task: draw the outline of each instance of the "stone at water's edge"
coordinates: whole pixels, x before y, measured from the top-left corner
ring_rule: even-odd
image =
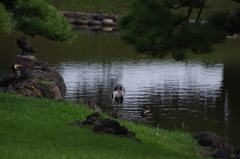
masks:
[[[17,55],[17,63],[21,64],[22,66],[20,75],[17,79],[8,90],[9,93],[17,94],[25,96],[44,98],[48,98],[56,100],[63,100],[65,96],[66,90],[66,86],[63,78],[54,68],[50,67],[49,67],[48,63],[42,62],[37,60],[34,56],[22,55]]]
[[[137,133],[130,131],[124,126],[120,126],[120,124],[118,121],[107,118],[103,118],[98,112],[96,112],[87,116],[85,121],[81,123],[82,122],[76,121],[72,122],[73,125],[79,126],[83,126],[87,125],[89,126],[93,126],[93,132],[95,132],[103,134],[112,134],[121,137],[127,137],[135,139],[135,140],[135,141],[139,142],[143,142],[139,139],[136,140],[135,137]]]
[[[17,62],[17,64],[19,64],[23,67],[27,65],[32,65],[38,60],[34,57],[36,56],[24,55],[19,54],[16,56]]]
[[[223,147],[224,141],[220,136],[215,133],[209,132],[190,132],[189,134],[194,137],[198,141],[200,145],[206,147],[210,147],[214,148],[219,149]]]
[[[215,149],[218,150],[213,156],[214,158],[221,159],[230,159],[228,158],[236,159],[240,159],[240,149],[234,149],[234,147],[232,145],[225,142],[224,142],[223,138],[216,134],[217,133],[209,132],[190,132],[189,134],[197,140],[198,140],[198,143],[202,146]]]

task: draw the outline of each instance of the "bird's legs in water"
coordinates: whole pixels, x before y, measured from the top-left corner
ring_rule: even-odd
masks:
[[[119,104],[119,110],[121,113],[121,106]]]
[[[121,104],[118,103],[118,109],[121,113]],[[112,100],[111,106],[115,103],[115,102],[116,101]]]
[[[122,104],[118,103],[118,111],[121,112],[122,112],[121,105]]]

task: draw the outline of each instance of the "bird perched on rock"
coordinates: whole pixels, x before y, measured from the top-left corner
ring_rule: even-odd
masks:
[[[151,111],[149,110],[142,109],[141,113],[141,117],[135,120],[134,123],[137,124],[142,124],[146,123],[147,119],[147,113]]]
[[[28,40],[24,37],[21,37],[17,38],[17,45],[22,49],[22,53],[24,56],[24,52],[28,52],[32,53],[35,52],[39,53],[39,51],[36,51],[32,46]]]
[[[16,69],[22,65],[17,64],[13,64],[11,65],[11,69],[13,73],[14,74],[11,74],[2,78],[0,82],[0,87],[6,87],[8,90],[9,85],[13,83],[15,81],[16,81],[18,74],[17,76],[17,72]]]
[[[114,87],[114,90],[111,96],[112,101],[112,105],[113,104],[115,100],[116,102],[121,104],[123,101],[123,97],[125,93],[125,88],[122,86],[124,85],[118,84]]]

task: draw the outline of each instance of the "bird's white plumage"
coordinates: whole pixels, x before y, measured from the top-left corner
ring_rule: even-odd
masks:
[[[114,90],[111,96],[112,100],[112,105],[114,102],[115,101],[119,103],[122,103],[123,101],[123,97],[125,93],[125,89],[121,84],[117,84],[114,88]]]

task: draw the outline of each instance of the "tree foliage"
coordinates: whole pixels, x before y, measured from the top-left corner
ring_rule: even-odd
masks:
[[[239,17],[240,11],[236,11],[235,15],[231,15],[224,13],[217,13],[208,18],[209,22],[203,23],[199,20],[206,0],[137,0],[131,6],[130,5],[132,12],[119,20],[118,25],[122,31],[120,38],[127,44],[133,45],[137,52],[152,55],[158,57],[162,57],[172,52],[173,59],[180,60],[185,58],[185,52],[189,50],[196,54],[200,54],[212,52],[214,50],[212,45],[223,41],[228,33],[235,33],[240,28],[232,27],[239,23],[236,17]],[[189,18],[191,16],[193,9],[198,9],[198,14],[196,19],[191,22]],[[177,12],[175,11],[180,8],[185,8],[187,12]],[[224,15],[224,19],[221,15],[218,14]]]
[[[15,24],[12,19],[12,14],[6,11],[4,5],[3,6],[0,2],[0,31],[5,31],[3,32],[10,33],[13,29]]]
[[[219,11],[219,12],[214,13],[207,18],[207,19],[212,27],[212,28],[221,29],[228,33],[229,35],[233,35],[235,33],[240,33],[240,8],[237,8],[233,13],[223,12]]]
[[[14,29],[20,30],[22,31],[27,35],[29,35],[33,37],[37,35],[39,35],[52,40],[58,41],[62,41],[71,42],[76,36],[74,32],[72,30],[68,22],[64,17],[60,16],[55,8],[47,3],[46,1],[42,0],[16,0],[10,1],[6,0],[2,0],[1,2],[5,5],[8,11],[12,13],[12,17],[15,23]]]

